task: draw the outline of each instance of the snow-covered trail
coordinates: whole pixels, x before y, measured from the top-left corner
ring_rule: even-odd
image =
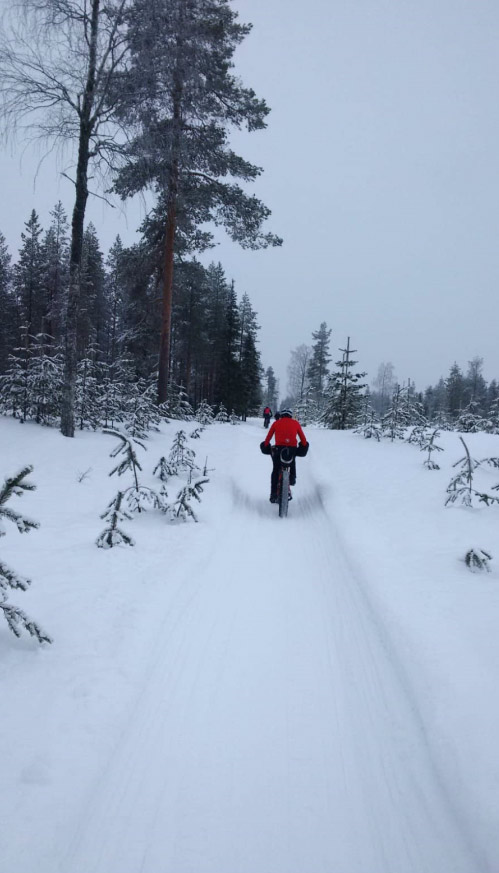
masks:
[[[181,565],[184,578],[166,608],[160,631],[151,641],[142,686],[108,763],[83,799],[74,821],[66,822],[66,848],[59,845],[56,869],[64,873],[361,873],[484,873],[485,867],[477,860],[434,768],[422,725],[399,665],[370,606],[359,571],[344,552],[334,524],[334,496],[324,495],[320,488],[321,454],[312,452],[299,466],[299,482],[288,520],[278,520],[276,508],[267,503],[269,461],[254,455],[262,431],[249,424],[230,430],[231,443],[219,447],[217,487],[223,489],[212,539],[202,538],[199,550]]]

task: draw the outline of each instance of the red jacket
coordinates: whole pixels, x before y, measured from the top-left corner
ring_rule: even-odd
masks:
[[[273,423],[264,441],[265,445],[269,445],[272,436],[275,436],[275,446],[292,446],[296,447],[298,438],[301,444],[305,445],[307,441],[303,431],[298,421],[294,419],[284,416]]]

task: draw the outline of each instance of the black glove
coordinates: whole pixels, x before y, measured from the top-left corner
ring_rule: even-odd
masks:
[[[299,457],[305,457],[308,452],[309,448],[309,444],[307,441],[307,443],[299,445],[296,451],[296,455]]]
[[[260,444],[260,449],[262,453],[267,455],[271,453],[271,448],[270,444],[267,444],[267,446],[263,440]]]

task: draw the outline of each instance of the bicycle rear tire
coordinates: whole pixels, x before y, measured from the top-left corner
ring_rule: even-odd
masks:
[[[280,485],[279,506],[279,517],[287,517],[288,513],[289,493],[289,483],[290,473],[289,468],[283,468]]]

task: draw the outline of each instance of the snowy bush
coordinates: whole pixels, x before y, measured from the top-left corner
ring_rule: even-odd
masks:
[[[26,591],[32,582],[20,576],[12,569],[0,561],[0,608],[3,612],[9,628],[18,638],[24,629],[40,643],[51,643],[52,641],[48,634],[21,609],[8,602],[7,598],[9,590],[16,590]],[[25,477],[33,471],[32,466],[26,466],[11,478],[6,479],[0,491],[0,537],[6,534],[1,521],[7,519],[16,525],[21,534],[40,527],[37,522],[29,519],[7,506],[8,502],[12,496],[22,496],[25,491],[31,491],[35,489],[35,485],[25,481]]]

